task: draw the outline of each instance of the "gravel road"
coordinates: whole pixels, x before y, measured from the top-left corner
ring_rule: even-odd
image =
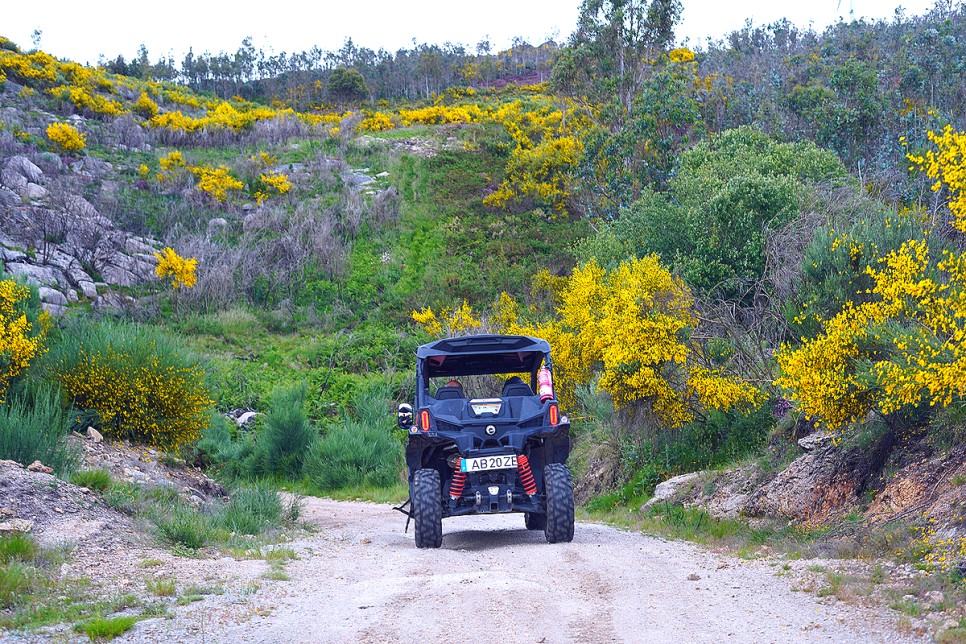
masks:
[[[892,617],[794,590],[776,562],[743,560],[691,546],[593,524],[578,523],[573,543],[548,545],[541,533],[524,530],[522,514],[445,519],[442,549],[416,550],[411,532],[403,534],[405,518],[384,505],[306,499],[305,517],[320,526],[320,532],[291,544],[300,557],[285,567],[291,581],[266,581],[248,601],[240,602],[215,597],[179,610],[176,618],[142,622],[121,641],[264,642],[835,642],[898,641]]]

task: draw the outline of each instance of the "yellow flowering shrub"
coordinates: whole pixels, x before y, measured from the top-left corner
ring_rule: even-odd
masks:
[[[438,315],[433,311],[431,307],[427,307],[419,311],[412,311],[411,316],[414,321],[425,329],[429,334],[439,338],[454,336],[483,330],[483,321],[477,318],[465,298],[459,306],[441,308]]]
[[[367,115],[359,125],[359,130],[365,132],[378,132],[393,129],[394,124],[390,115],[383,112],[374,112]]]
[[[220,203],[227,201],[229,191],[240,190],[245,186],[242,182],[231,175],[231,170],[227,166],[221,165],[216,168],[206,165],[199,167],[195,166],[188,168],[197,178],[196,187],[210,196]]]
[[[610,272],[592,261],[575,270],[559,289],[553,316],[534,322],[522,322],[517,314],[520,308],[507,296],[502,296],[496,317],[504,332],[541,337],[549,341],[553,349],[558,396],[568,406],[576,405],[575,388],[597,379],[597,387],[609,394],[618,408],[641,402],[647,403],[664,423],[674,428],[692,419],[697,408],[726,410],[737,405],[754,403],[761,395],[754,387],[719,370],[708,369],[700,364],[701,347],[684,339],[697,323],[690,292],[685,284],[661,266],[655,255],[622,263]]]
[[[118,116],[124,113],[124,107],[115,100],[106,98],[97,93],[93,93],[84,87],[63,85],[48,90],[49,94],[66,102],[70,102],[78,109],[89,113],[110,116]]]
[[[66,153],[73,153],[84,149],[86,145],[86,139],[85,135],[72,126],[66,123],[56,122],[48,126],[46,132],[48,138],[55,146],[60,151]]]
[[[133,112],[146,119],[150,119],[157,115],[159,111],[159,106],[150,98],[146,92],[142,92],[132,108]]]
[[[183,287],[190,288],[197,284],[196,269],[198,261],[196,258],[184,258],[180,256],[170,247],[166,247],[159,253],[153,253],[158,262],[155,271],[157,277],[163,280],[170,277],[172,287],[176,289]]]
[[[931,189],[937,193],[944,185],[950,193],[948,205],[953,217],[952,225],[961,232],[966,232],[966,132],[954,132],[951,126],[947,125],[939,135],[932,131],[927,132],[928,139],[936,146],[936,150],[929,150],[920,155],[910,153],[906,156],[913,164],[910,170],[916,167],[925,172],[928,177],[936,180]]]
[[[879,261],[881,268],[869,267],[868,272],[876,284],[869,292],[876,299],[856,305],[848,303],[840,313],[825,323],[823,332],[812,338],[804,339],[799,347],[784,346],[777,356],[782,375],[775,383],[786,389],[809,418],[819,418],[831,427],[838,427],[858,419],[875,408],[886,415],[923,404],[944,407],[966,395],[966,255],[946,251],[934,269],[931,263],[929,248],[925,240],[911,240]]]
[[[76,410],[93,414],[95,423],[108,437],[133,441],[167,449],[176,448],[196,440],[206,425],[213,402],[204,381],[204,372],[169,339],[148,329],[104,324],[88,326],[79,324],[68,328],[58,346],[53,347],[47,361],[50,375],[59,382]]]
[[[260,174],[254,195],[259,205],[273,194],[281,195],[290,191],[291,185],[287,175],[279,172],[269,172]]]
[[[0,404],[4,401],[7,390],[12,380],[25,371],[33,359],[43,351],[43,342],[50,324],[50,318],[46,312],[41,312],[32,323],[25,309],[30,297],[30,288],[8,278],[0,281]]]

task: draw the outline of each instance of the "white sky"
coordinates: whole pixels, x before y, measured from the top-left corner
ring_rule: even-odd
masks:
[[[298,52],[316,46],[325,51],[339,49],[347,36],[352,38],[355,45],[392,51],[417,43],[442,44],[447,41],[466,45],[471,50],[487,35],[495,48],[506,48],[516,35],[536,45],[551,37],[560,43],[574,30],[580,0],[485,0],[481,2],[454,2],[450,0],[380,0],[346,1],[316,0],[236,1],[229,3],[218,0],[167,0],[161,3],[145,3],[132,0],[42,0],[4,0],[0,16],[0,34],[26,49],[32,48],[31,34],[36,28],[42,30],[41,48],[58,57],[96,64],[99,53],[110,59],[120,54],[129,60],[144,42],[152,61],[171,54],[178,66],[189,46],[197,53],[235,52],[244,37],[253,36],[255,47],[276,52]],[[689,38],[692,46],[742,27],[747,19],[760,26],[785,17],[801,27],[823,28],[841,18],[848,19],[852,9],[854,17],[891,18],[900,3],[908,15],[922,14],[934,5],[936,0],[810,0],[806,2],[783,2],[776,0],[684,0],[683,21],[676,32],[679,41]]]

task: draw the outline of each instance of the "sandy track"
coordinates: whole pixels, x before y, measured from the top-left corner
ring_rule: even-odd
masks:
[[[812,594],[791,591],[789,579],[776,576],[777,566],[711,553],[695,547],[592,524],[578,524],[573,544],[546,544],[543,533],[524,530],[522,514],[444,519],[443,547],[438,550],[417,550],[411,532],[403,534],[404,516],[383,505],[307,499],[305,517],[321,526],[320,533],[292,544],[300,556],[286,567],[292,581],[267,582],[245,606],[225,607],[212,600],[181,610],[175,619],[145,622],[122,639],[130,641],[278,642],[613,642],[838,642],[897,641],[888,617],[841,603],[823,604]]]

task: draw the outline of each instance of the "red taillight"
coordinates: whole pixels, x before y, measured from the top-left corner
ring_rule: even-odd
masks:
[[[430,428],[430,415],[429,411],[424,409],[420,413],[420,427],[423,432],[428,432]]]
[[[551,426],[557,426],[559,422],[559,414],[558,405],[552,404],[549,408],[549,421]]]

